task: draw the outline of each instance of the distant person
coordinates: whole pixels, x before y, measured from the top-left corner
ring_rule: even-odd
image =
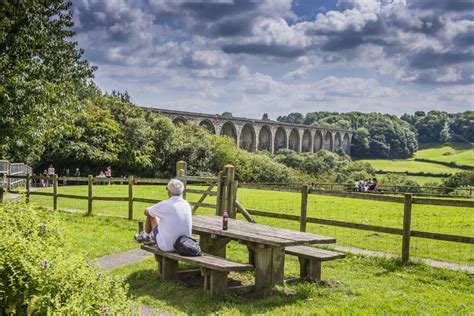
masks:
[[[48,183],[46,179],[41,179],[41,185],[43,188],[48,186]],[[46,168],[43,172],[43,176],[46,177],[48,176],[48,173]]]
[[[51,177],[55,175],[55,169],[51,163],[47,170],[47,176]]]
[[[163,251],[173,251],[175,242],[181,235],[191,237],[192,229],[192,212],[189,204],[182,196],[184,189],[184,185],[179,179],[171,179],[167,186],[167,191],[169,199],[165,200],[145,209],[144,213],[146,217],[145,230],[133,238],[138,242],[146,242],[154,238],[157,246]]]
[[[111,178],[112,177],[112,173],[111,168],[112,167],[108,166],[105,171],[105,175],[107,178]]]
[[[80,174],[80,170],[81,169],[77,168],[75,170],[74,176],[76,177],[80,177],[81,173]]]
[[[375,191],[378,184],[376,177],[375,179],[374,177],[369,186],[369,191],[373,192]]]

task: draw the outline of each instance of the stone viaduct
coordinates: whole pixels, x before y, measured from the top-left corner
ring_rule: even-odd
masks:
[[[341,149],[350,156],[351,142],[354,131],[341,129],[280,122],[271,120],[263,120],[207,114],[152,108],[147,107],[143,109],[157,112],[171,119],[174,124],[197,124],[206,128],[210,133],[229,136],[235,140],[239,147],[252,152],[264,150],[274,153],[281,149],[291,149],[298,153],[305,152],[316,152],[321,149],[329,150],[334,152]]]

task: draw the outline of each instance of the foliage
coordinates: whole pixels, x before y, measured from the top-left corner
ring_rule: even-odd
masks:
[[[113,116],[109,109],[98,104],[93,100],[86,100],[84,110],[78,113],[73,125],[69,126],[68,130],[57,138],[50,142],[41,164],[35,165],[39,170],[43,169],[49,162],[54,162],[58,170],[74,167],[79,167],[83,172],[87,172],[95,174],[96,170],[119,161],[119,154],[126,148],[123,134],[118,123]]]
[[[276,120],[282,122],[299,124],[303,123],[304,116],[300,113],[295,113],[297,112],[288,114],[288,116],[279,116]]]
[[[431,111],[427,113],[418,110],[414,115],[405,114],[401,116],[401,119],[406,121],[415,127],[417,132],[419,141],[422,143],[434,142],[441,143],[445,143],[449,141],[470,142],[474,142],[474,127],[473,123],[474,117],[474,111],[468,111],[460,113],[449,113],[442,111]]]
[[[339,156],[338,154],[325,150],[321,150],[315,153],[305,153],[299,154],[291,150],[283,149],[284,150],[279,150],[275,156],[275,161],[279,162],[289,167],[303,171],[314,177],[318,177],[322,174],[332,174],[336,173],[350,161],[347,156]]]
[[[445,180],[445,186],[450,187],[463,187],[474,186],[474,171],[463,171],[454,174],[449,177],[449,178]]]
[[[64,124],[71,120],[71,113],[80,108],[75,92],[77,88],[91,78],[94,68],[81,58],[83,51],[77,48],[77,43],[69,39],[75,34],[70,29],[73,25],[71,11],[71,2],[62,0],[30,1],[5,0],[0,2],[0,132],[0,158],[30,163],[38,159],[42,152],[44,143],[52,136],[62,133]]]
[[[229,118],[233,117],[233,114],[230,112],[223,112],[222,115],[224,117],[229,117]]]
[[[58,220],[57,215],[49,211],[42,211],[34,209],[21,202],[17,203],[3,203],[0,207],[0,289],[1,313],[34,314],[78,314],[121,313],[127,310],[132,313],[130,302],[126,299],[126,290],[122,284],[106,275],[93,263],[86,263],[63,238],[62,232],[58,227]]]

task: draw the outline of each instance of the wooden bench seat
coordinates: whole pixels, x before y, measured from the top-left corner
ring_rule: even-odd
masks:
[[[253,265],[235,262],[219,257],[203,253],[202,256],[190,257],[182,256],[175,252],[166,252],[162,251],[155,245],[141,245],[143,250],[153,253],[158,263],[158,274],[162,279],[169,280],[177,280],[179,275],[178,270],[178,262],[180,261],[199,266],[204,279],[204,291],[212,295],[220,294],[227,291],[227,277],[229,272],[234,271],[246,271],[253,270]]]
[[[285,248],[285,253],[289,255],[297,256],[299,260],[300,264],[300,277],[302,280],[313,281],[321,281],[321,262],[326,261],[334,260],[344,258],[346,255],[337,252],[321,249],[308,246],[291,246]]]

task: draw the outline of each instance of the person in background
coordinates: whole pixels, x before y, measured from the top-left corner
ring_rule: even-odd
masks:
[[[41,185],[43,188],[47,186],[48,184],[47,180],[45,179],[41,179]],[[47,177],[48,176],[47,169],[44,170],[42,175],[45,177]]]
[[[80,175],[80,172],[79,168],[76,168],[74,175],[76,177],[80,177],[81,173]]]

